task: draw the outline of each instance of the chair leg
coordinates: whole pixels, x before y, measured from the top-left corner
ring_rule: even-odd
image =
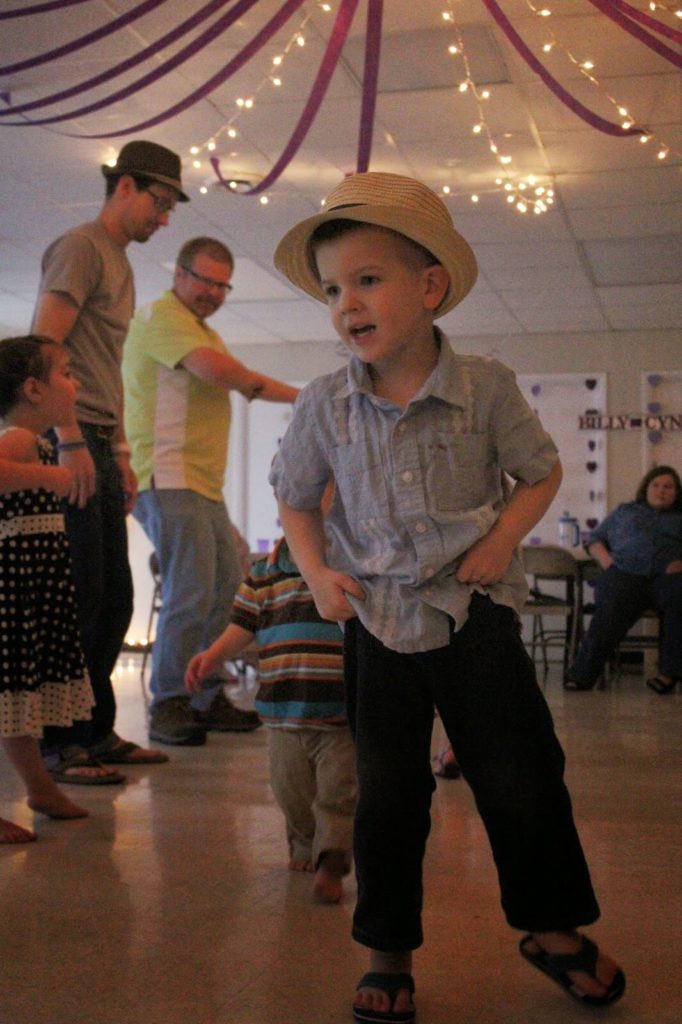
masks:
[[[548,672],[548,663],[547,646],[542,616],[538,615],[533,617],[533,624],[531,648],[533,662],[535,659],[535,654],[536,646],[540,648],[542,655],[542,661],[545,674]]]
[[[148,657],[151,651],[152,643],[150,639],[152,627],[155,615],[158,614],[160,603],[160,588],[157,582],[154,587],[146,634],[146,644],[141,665],[141,681],[143,685]]]

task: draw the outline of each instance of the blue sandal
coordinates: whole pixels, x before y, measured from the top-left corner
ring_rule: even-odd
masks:
[[[402,989],[408,989],[410,994],[414,994],[415,988],[412,976],[407,973],[396,973],[368,972],[363,976],[356,989],[367,987],[379,989],[390,997],[392,1007],[398,993]],[[416,1013],[414,1007],[407,1011],[381,1011],[352,1005],[354,1021],[360,1024],[414,1024]]]
[[[612,981],[602,996],[597,997],[586,994],[579,994],[573,991],[575,983],[569,976],[568,971],[581,971],[600,983],[596,973],[596,967],[598,955],[598,948],[587,936],[580,935],[581,947],[577,952],[569,954],[551,954],[544,951],[532,952],[527,948],[529,943],[537,944],[531,934],[527,934],[520,942],[519,948],[522,956],[562,987],[575,999],[584,1005],[599,1007],[612,1004],[624,994],[626,982],[622,970],[617,971]]]

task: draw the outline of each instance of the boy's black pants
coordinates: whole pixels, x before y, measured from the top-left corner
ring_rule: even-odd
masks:
[[[550,713],[537,683],[534,669],[521,640],[518,620],[513,610],[474,593],[468,621],[460,632],[452,634],[449,646],[423,653],[401,654],[387,649],[355,619],[345,623],[345,670],[349,719],[357,747],[359,798],[355,824],[354,853],[359,895],[353,923],[353,938],[378,951],[412,950],[422,944],[422,861],[430,824],[430,803],[435,784],[430,765],[430,745],[435,705],[439,712],[488,833],[499,877],[503,908],[510,926],[529,931],[564,930],[593,922],[600,914],[573,819],[569,794],[563,782],[564,756],[554,731]]]

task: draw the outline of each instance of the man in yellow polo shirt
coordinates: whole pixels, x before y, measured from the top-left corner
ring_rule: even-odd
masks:
[[[207,680],[202,691],[190,700],[184,688],[184,670],[193,654],[211,644],[226,626],[241,573],[223,490],[231,416],[230,391],[237,390],[249,400],[257,398],[275,402],[293,402],[298,390],[250,370],[229,354],[221,337],[204,322],[221,307],[230,291],[234,262],[230,250],[215,238],[199,237],[185,243],[178,254],[172,290],[134,314],[124,349],[125,425],[140,490],[134,513],[156,550],[162,581],[162,601],[152,659],[150,736],[162,743],[177,745],[203,745],[208,730],[245,731],[260,725],[257,715],[236,709],[224,695],[221,678]]]

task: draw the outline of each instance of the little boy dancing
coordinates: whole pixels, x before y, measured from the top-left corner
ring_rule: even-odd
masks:
[[[278,246],[274,263],[292,282],[329,307],[333,325],[350,352],[350,366],[309,383],[299,397],[271,473],[289,546],[323,618],[343,622],[347,706],[356,746],[359,792],[354,838],[358,899],[353,922],[353,938],[370,949],[370,971],[361,979],[352,1008],[355,1021],[407,1024],[415,1019],[410,952],[421,945],[422,867],[434,781],[429,764],[434,707],[438,709],[487,830],[499,875],[503,908],[510,925],[525,932],[520,953],[583,1003],[602,1006],[622,996],[626,981],[615,963],[575,929],[595,921],[599,913],[563,779],[564,757],[520,635],[519,620],[527,589],[517,547],[548,508],[561,482],[557,449],[521,395],[511,371],[493,359],[456,355],[433,322],[462,300],[476,281],[474,252],[454,228],[447,206],[423,184],[403,176],[372,172],[349,176],[327,198],[323,212],[293,227]],[[326,523],[330,541],[327,548],[319,508],[325,482],[333,474],[337,495]],[[505,474],[515,482],[508,496]]]
[[[273,792],[285,816],[290,871],[314,871],[313,898],[320,903],[338,903],[343,897],[342,878],[350,870],[353,821],[357,792],[354,749],[348,726],[343,693],[342,635],[336,623],[320,620],[308,587],[291,558],[285,538],[280,539],[266,559],[257,560],[236,593],[231,622],[210,648],[192,657],[185,676],[186,687],[193,693],[225,661],[237,659],[255,639],[259,662],[259,685],[255,705],[268,730],[270,780]]]

